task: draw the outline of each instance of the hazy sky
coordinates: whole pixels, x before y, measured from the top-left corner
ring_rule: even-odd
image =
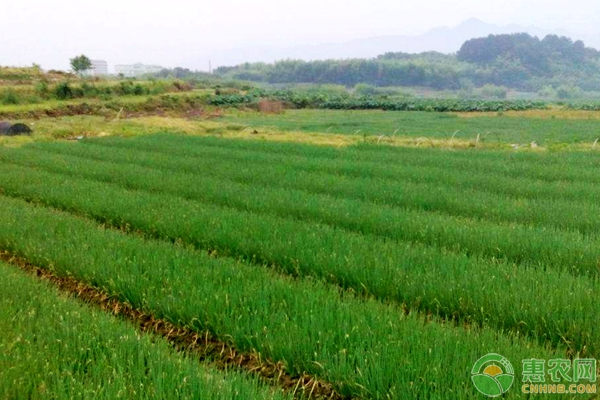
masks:
[[[513,23],[550,29],[562,28],[577,33],[600,33],[600,2],[596,0],[410,0],[256,0],[252,1],[236,0],[94,0],[0,0],[0,65],[28,65],[35,62],[46,68],[68,68],[68,59],[83,52],[92,58],[105,59],[111,64],[141,62],[172,66],[196,67],[191,60],[207,59],[215,52],[232,48],[264,46],[282,46],[344,41],[352,39],[395,34],[420,34],[437,26],[454,26],[469,18],[476,17],[486,22],[504,25]]]

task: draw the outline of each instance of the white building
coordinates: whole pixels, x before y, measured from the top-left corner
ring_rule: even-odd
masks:
[[[91,60],[92,66],[91,70],[91,74],[95,76],[104,76],[108,75],[108,65],[106,61],[102,60]]]
[[[135,77],[147,74],[157,73],[161,71],[164,67],[153,65],[146,65],[139,63],[131,65],[116,65],[115,68],[117,74],[121,74],[127,77]]]

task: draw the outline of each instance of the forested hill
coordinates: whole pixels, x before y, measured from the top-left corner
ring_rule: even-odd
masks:
[[[541,40],[526,33],[519,34],[495,35],[470,40],[464,43],[458,53],[451,55],[433,52],[416,54],[388,53],[372,59],[325,60],[317,61],[284,60],[273,64],[259,63],[248,63],[232,67],[222,67],[215,70],[218,75],[239,79],[272,83],[327,83],[351,86],[362,83],[378,86],[418,86],[439,89],[454,89],[491,84],[527,91],[538,91],[550,85],[555,86],[567,85],[587,90],[600,91],[600,51],[586,47],[582,41],[573,42],[570,38],[550,35]]]

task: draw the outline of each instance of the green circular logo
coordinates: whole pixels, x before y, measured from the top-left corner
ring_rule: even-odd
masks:
[[[482,357],[476,362],[471,371],[472,379],[473,383],[478,391],[489,397],[496,397],[500,396],[508,391],[514,382],[514,369],[508,359],[498,354],[491,353]]]

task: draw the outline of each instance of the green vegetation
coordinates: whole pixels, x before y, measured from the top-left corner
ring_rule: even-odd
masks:
[[[35,281],[35,277],[26,275],[15,267],[0,263],[1,282],[0,319],[0,397],[4,399],[61,399],[90,398],[111,400],[120,398],[151,399],[279,399],[283,396],[235,373],[224,373],[200,365],[190,358],[177,354],[165,343],[140,334],[132,327],[98,310],[94,310],[60,294],[47,284]]]
[[[0,79],[0,103],[4,106],[0,112],[3,117],[18,118],[65,115],[98,115],[107,109],[122,108],[132,113],[138,110],[119,106],[123,99],[134,97],[156,100],[167,95],[172,100],[197,98],[192,107],[245,107],[260,109],[260,103],[266,101],[280,102],[284,108],[350,110],[424,111],[431,112],[498,112],[548,109],[552,104],[548,102],[518,99],[507,99],[507,88],[487,84],[479,89],[471,89],[454,98],[423,98],[411,95],[396,88],[381,88],[358,84],[352,91],[338,85],[322,85],[314,88],[299,86],[293,89],[258,88],[246,83],[215,78],[180,80],[173,79],[167,80],[119,80],[79,79],[69,75],[38,74],[22,75],[28,77],[24,83],[3,85]],[[178,109],[183,112],[189,109],[186,104],[173,103],[168,105],[154,105],[153,112]],[[597,106],[594,102],[574,101],[565,106],[571,109],[592,109]],[[564,99],[574,98],[565,85],[552,93],[564,93],[560,97]],[[86,106],[65,111],[73,101],[83,99]],[[482,99],[472,99],[469,93],[480,93]],[[90,103],[99,103],[102,107],[86,107]],[[9,113],[15,108],[23,111],[19,113]],[[45,110],[47,114],[40,114],[39,109]]]
[[[566,169],[562,164],[546,166],[544,158],[538,158],[538,168],[527,168],[534,179],[506,180],[495,187],[486,185],[485,173],[469,182],[473,175],[465,170],[446,174],[437,169],[427,178],[427,170],[425,165],[413,170],[412,176],[409,169],[405,171],[405,176],[399,175],[392,179],[394,168],[390,168],[388,175],[367,162],[348,172],[340,171],[341,167],[349,169],[348,163],[339,162],[331,164],[326,161],[283,161],[250,153],[238,155],[222,152],[194,152],[184,148],[185,144],[171,149],[171,155],[161,155],[161,143],[146,144],[142,138],[139,142],[118,142],[106,149],[83,149],[46,145],[42,148],[65,153],[81,154],[85,157],[108,160],[119,163],[127,161],[153,168],[163,168],[171,172],[189,172],[203,176],[209,168],[211,175],[245,184],[272,186],[279,189],[298,189],[313,193],[368,201],[372,203],[427,211],[440,210],[451,215],[490,220],[494,222],[518,222],[539,226],[576,230],[583,234],[593,234],[598,228],[600,221],[593,199],[597,195],[594,188],[588,190],[581,179],[577,179],[577,171]],[[558,196],[548,196],[548,182],[536,182],[536,176],[563,168],[562,176],[553,176],[557,181],[555,187],[561,187],[561,181],[570,176],[577,185]],[[589,168],[581,168],[582,179],[594,175],[596,167],[592,164]],[[582,219],[579,213],[571,210],[575,200],[588,215]],[[150,153],[132,153],[127,150],[118,150],[120,146],[153,151]],[[525,169],[518,164],[512,169],[509,165],[507,175],[516,175]],[[447,164],[458,164],[462,158],[446,156]],[[242,162],[248,167],[240,171],[232,162]],[[494,161],[494,157],[479,159],[481,164]],[[465,192],[472,196],[473,202],[464,202]],[[196,157],[203,157],[203,161],[181,156],[187,154]],[[103,147],[109,142],[103,140],[96,143]],[[368,178],[357,176],[361,171],[365,175],[372,173]],[[562,218],[556,218],[555,213],[560,210]],[[62,168],[52,166],[53,160],[46,163],[52,168]],[[438,162],[443,163],[445,158],[437,157]],[[403,163],[410,163],[412,159],[406,159]],[[493,177],[490,170],[487,178]],[[587,160],[593,162],[594,157]]]
[[[72,59],[70,59],[70,64],[73,71],[78,74],[82,74],[82,73],[91,69],[92,67],[92,63],[90,59],[86,56],[85,55],[82,55],[75,57]]]
[[[395,239],[441,246],[453,250],[463,250],[469,253],[505,258],[517,262],[542,263],[546,266],[562,269],[566,265],[572,265],[582,273],[596,273],[599,255],[596,242],[575,233],[568,233],[550,228],[532,228],[516,224],[507,226],[445,215],[383,205],[376,207],[369,201],[326,194],[317,194],[292,188],[292,184],[287,183],[288,189],[283,191],[265,180],[261,183],[256,177],[251,181],[251,175],[246,173],[246,183],[237,183],[235,176],[223,174],[219,176],[198,178],[198,174],[177,172],[186,169],[184,164],[168,164],[168,158],[157,156],[153,163],[145,164],[155,168],[162,159],[167,161],[163,166],[171,170],[144,168],[130,162],[143,162],[143,158],[127,157],[127,152],[111,149],[104,151],[90,151],[86,149],[70,149],[45,145],[42,149],[63,153],[59,156],[24,150],[0,152],[0,160],[21,165],[107,182],[118,182],[128,188],[160,193],[172,193],[180,197],[262,214],[295,217],[342,227],[352,231]],[[404,176],[395,177],[402,182],[420,180],[433,184],[448,186],[455,182],[457,187],[467,190],[477,189],[479,185],[489,180],[489,176],[470,180],[462,174],[451,175],[442,183],[443,173],[434,168],[428,175],[428,167],[406,168]],[[252,164],[241,157],[230,157],[227,162],[242,162],[256,170],[256,176],[263,170],[265,162],[277,162],[294,169],[311,168],[335,171],[339,174],[347,173],[342,168],[334,169],[335,163],[288,163],[264,156],[264,162]],[[549,190],[536,190],[532,180],[512,180],[523,184],[516,187],[497,185],[499,195],[527,196],[533,199],[544,198],[554,184],[537,184]],[[194,165],[199,171],[210,167],[225,168],[217,159],[225,156],[229,150],[197,153],[196,157],[203,157],[206,162]],[[577,190],[561,194],[577,196],[583,191]],[[261,159],[260,155],[250,153],[252,159]],[[510,193],[502,192],[504,188],[515,189]],[[591,190],[590,197],[598,196],[598,192]],[[72,157],[68,154],[79,154],[86,158]],[[399,181],[389,180],[387,187]],[[326,180],[327,176],[323,174],[319,180]],[[356,171],[364,171],[361,165]]]
[[[581,41],[574,42],[569,38],[550,35],[541,40],[526,34],[508,35],[492,35],[467,41],[456,55],[449,55],[433,52],[419,54],[387,53],[373,59],[327,60],[306,61],[294,60],[279,61],[273,64],[257,63],[247,63],[233,67],[221,67],[216,70],[217,74],[224,77],[275,84],[305,83],[328,84],[339,84],[351,87],[360,84],[383,86],[424,87],[436,89],[465,89],[492,84],[532,92],[536,92],[549,85],[556,87],[568,85],[582,88],[589,91],[600,91],[598,65],[600,54],[597,50],[585,46]]]
[[[31,137],[2,137],[0,144],[0,249],[62,277],[73,277],[144,313],[198,333],[207,332],[241,352],[278,363],[293,377],[310,375],[348,397],[413,399],[479,398],[467,374],[477,358],[494,351],[510,359],[520,379],[523,358],[600,357],[597,295],[600,290],[600,205],[597,113],[593,102],[564,104],[511,100],[507,87],[466,85],[487,100],[421,98],[408,90],[364,84],[349,89],[342,85],[298,86],[290,90],[255,88],[245,83],[196,77],[178,69],[164,72],[197,80],[190,86],[174,80],[95,81],[22,75],[0,89],[0,117],[21,119],[35,130]],[[170,350],[162,340],[141,335],[125,324],[66,298],[11,267],[0,263],[4,298],[0,300],[0,365],[15,365],[14,369],[0,369],[0,398],[71,398],[97,391],[100,398],[278,398],[282,388],[268,388],[238,373],[218,372]],[[544,88],[569,98],[569,89]],[[520,391],[513,388],[506,398],[519,398]]]
[[[404,137],[442,139],[475,140],[479,135],[479,142],[486,143],[529,144],[534,141],[541,145],[549,146],[560,143],[574,143],[587,142],[591,145],[600,135],[600,129],[595,118],[580,119],[550,118],[538,118],[525,115],[488,115],[480,117],[465,118],[459,115],[435,113],[362,111],[362,112],[318,110],[288,110],[284,114],[232,113],[225,117],[225,121],[255,128],[266,126],[285,131],[325,132],[341,134],[378,135],[386,135],[383,142],[392,137]],[[423,147],[430,146],[425,141]]]
[[[139,80],[129,79],[125,80],[113,78],[85,77],[80,74],[88,69],[89,59],[83,55],[72,60],[80,69],[74,71],[80,75],[69,74],[57,71],[43,72],[39,66],[35,66],[28,68],[12,68],[0,67],[0,105],[9,106],[19,105],[28,112],[40,107],[52,107],[54,103],[65,104],[74,99],[84,99],[109,103],[122,97],[137,96],[141,97],[161,95],[171,93],[191,92],[194,88],[194,84],[175,79],[166,80],[148,79]],[[91,112],[81,112],[86,115]],[[4,113],[4,106],[0,112]]]
[[[120,111],[131,113],[150,112],[155,113],[169,111],[180,114],[190,110],[197,109],[205,105],[207,95],[203,93],[190,92],[190,93],[171,93],[155,96],[134,95],[130,96],[116,97],[114,99],[106,100],[92,98],[88,99],[62,100],[53,100],[37,104],[7,106],[0,108],[0,117],[16,119],[51,117],[86,115],[91,115],[107,117],[114,119],[118,116]]]
[[[0,90],[0,100],[4,105],[25,104],[38,104],[54,100],[67,100],[84,98],[89,99],[98,99],[109,101],[113,98],[125,96],[138,96],[157,95],[168,93],[190,91],[192,87],[187,84],[177,81],[172,82],[158,81],[135,82],[130,80],[117,82],[91,82],[63,81],[54,85],[43,80],[33,86],[27,85],[16,87],[9,87]]]
[[[440,112],[471,112],[494,111],[519,111],[539,109],[544,109],[548,107],[547,103],[539,101],[515,100],[510,101],[490,100],[444,99],[391,99],[369,96],[358,97],[350,95],[348,92],[327,94],[320,92],[315,93],[291,90],[271,90],[255,89],[246,93],[220,94],[208,98],[208,104],[218,106],[229,106],[252,105],[257,103],[262,99],[266,99],[284,102],[296,108],[308,108],[341,110],[370,110],[374,109],[390,111],[417,111]]]
[[[292,373],[307,371],[329,380],[342,394],[375,398],[447,398],[449,393],[462,398],[476,398],[476,393],[465,373],[480,355],[498,349],[507,357],[516,360],[532,357],[550,358],[565,351],[559,347],[556,352],[487,328],[456,327],[432,317],[427,318],[417,313],[405,314],[402,309],[370,299],[361,299],[311,279],[290,279],[276,275],[268,269],[234,261],[225,257],[216,258],[181,247],[98,228],[96,224],[67,214],[29,205],[21,201],[0,197],[0,246],[62,276],[68,275],[93,284],[136,307],[178,324],[201,330],[208,329],[219,337],[228,339],[240,350],[255,349],[265,356],[282,361]],[[515,363],[517,374],[521,366]]]
[[[40,157],[40,164],[32,169],[3,163],[0,184],[5,193],[93,217],[104,223],[145,232],[152,236],[186,243],[224,255],[240,257],[245,260],[273,265],[280,270],[293,275],[313,275],[345,288],[447,317],[528,333],[556,345],[565,341],[577,352],[586,348],[594,355],[597,351],[591,315],[598,313],[590,297],[596,290],[596,239],[588,239],[570,231],[588,226],[590,233],[597,229],[597,218],[582,221],[577,217],[594,207],[586,202],[557,219],[560,202],[534,199],[529,202],[472,190],[472,203],[464,203],[464,192],[447,186],[434,189],[435,184],[410,185],[405,180],[381,182],[374,176],[367,180],[358,178],[346,179],[338,174],[304,173],[284,163],[278,168],[268,161],[260,162],[243,161],[246,168],[239,170],[240,162],[219,162],[220,155],[184,158],[185,149],[203,148],[205,140],[195,139],[169,148],[167,157],[132,149],[144,146],[144,137],[139,143],[126,141],[97,142],[101,147],[86,145],[84,151],[99,159],[114,157],[168,171],[163,175],[135,167],[130,174],[117,172],[124,166],[86,162],[64,166],[68,159]],[[229,186],[228,180],[209,182],[195,190],[186,188],[208,175],[289,189],[320,193],[333,197],[303,196],[301,192],[292,192],[288,202],[274,191],[269,192],[233,185],[230,192],[217,193],[218,188]],[[393,215],[401,218],[396,225],[385,224],[384,214],[389,208],[376,209],[386,203],[423,211],[419,213],[392,209]],[[549,294],[548,304],[531,310],[526,307],[537,290]],[[428,210],[476,217],[472,221],[427,214]],[[251,206],[235,198],[246,194],[252,195],[247,202],[264,202],[261,197],[274,196],[261,207]],[[304,200],[311,201],[306,208],[286,214],[282,211]],[[326,211],[335,198],[341,198],[339,213]],[[196,175],[172,174],[174,170],[192,170]],[[375,201],[369,205],[343,199],[359,199]],[[61,170],[61,174],[42,172],[38,168]],[[519,268],[498,258],[522,262]],[[522,222],[528,225],[502,225],[503,221]],[[108,183],[95,182],[80,178],[79,174]],[[406,234],[394,234],[396,229],[413,230]],[[270,207],[274,204],[281,209],[278,216]],[[62,145],[65,151],[77,152],[76,148]],[[169,137],[162,137],[162,145],[168,147]],[[360,216],[351,220],[344,216],[356,213]],[[418,221],[428,224],[426,229],[419,229]],[[536,215],[530,212],[544,203]],[[120,145],[133,148],[119,152]],[[481,286],[486,286],[490,292],[482,293]],[[490,282],[490,270],[497,278]],[[374,235],[395,239],[390,242]],[[573,277],[572,272],[589,276]],[[77,172],[86,164],[87,172]],[[457,235],[460,246],[452,239]],[[564,232],[550,227],[564,228]]]
[[[368,110],[375,109],[389,111],[418,111],[441,112],[470,112],[493,111],[521,111],[535,109],[544,109],[548,107],[545,102],[520,100],[506,101],[480,100],[411,99],[401,100],[395,100],[379,99],[371,97],[354,98],[346,96],[336,97],[312,96],[302,96],[296,93],[282,91],[273,93],[271,97],[277,100],[290,102],[298,108],[315,108],[339,110]]]
[[[409,111],[444,112],[466,113],[471,112],[493,112],[543,110],[559,107],[571,110],[597,110],[600,103],[596,101],[575,100],[565,103],[566,100],[578,97],[576,88],[561,87],[557,92],[561,101],[552,103],[546,100],[528,100],[518,99],[506,100],[507,92],[505,88],[492,85],[487,85],[476,91],[483,95],[484,99],[472,99],[468,93],[475,91],[461,92],[458,97],[422,98],[410,97],[396,89],[388,89],[400,94],[392,96],[378,94],[384,89],[379,89],[372,91],[363,89],[358,85],[358,89],[351,91],[337,91],[326,90],[312,91],[304,89],[265,89],[255,88],[248,91],[227,93],[216,90],[215,95],[207,97],[207,104],[215,106],[240,107],[244,106],[258,108],[258,103],[262,100],[267,100],[281,102],[289,108],[301,109],[364,110]],[[362,94],[366,92],[371,94]]]

